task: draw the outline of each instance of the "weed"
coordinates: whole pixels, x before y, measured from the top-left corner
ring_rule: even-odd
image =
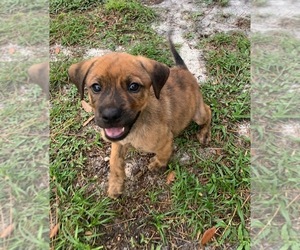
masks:
[[[208,51],[205,56],[207,61],[207,70],[211,78],[211,84],[204,85],[203,89],[214,111],[213,113],[214,117],[213,120],[218,124],[220,121],[219,110],[224,114],[223,119],[227,120],[236,121],[247,118],[250,118],[250,96],[249,92],[250,84],[250,40],[240,33],[227,34],[223,33],[220,33],[202,41],[201,43],[208,47]],[[222,96],[221,100],[216,102],[216,95]]]
[[[50,3],[50,14],[57,14],[62,12],[77,11],[84,11],[89,10],[95,7],[104,2],[103,0],[79,0],[75,1],[67,0],[61,1],[63,0],[51,0]]]
[[[31,46],[48,43],[49,37],[48,38],[49,33],[48,26],[48,17],[45,13],[41,13],[37,14],[36,12],[32,12],[26,13],[20,12],[13,15],[3,15],[1,18],[1,23],[3,23],[0,28],[0,33],[2,34],[0,40],[0,44],[4,44],[8,41],[11,43],[16,43],[20,45],[24,45]],[[17,32],[11,32],[15,30]]]
[[[83,15],[73,12],[61,13],[53,17],[50,26],[51,43],[58,42],[64,45],[79,45],[102,46],[107,46],[114,50],[117,45],[130,45],[133,40],[140,39],[150,40],[149,36],[153,36],[153,31],[149,26],[149,22],[153,21],[155,16],[153,11],[136,1],[108,1],[107,3],[87,12]]]

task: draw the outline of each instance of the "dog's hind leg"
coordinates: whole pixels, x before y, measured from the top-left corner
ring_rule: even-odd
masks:
[[[125,176],[126,178],[125,171],[125,160],[124,162],[125,157],[128,147],[117,143],[112,143],[111,153],[110,158],[110,172],[108,184],[108,196],[112,198],[116,198],[122,194],[124,186]]]
[[[197,133],[197,137],[199,141],[202,145],[205,145],[209,143],[211,139],[211,111],[210,107],[203,102],[203,99],[201,95],[200,100],[200,104],[197,109],[195,115],[193,119],[200,127],[200,131]]]

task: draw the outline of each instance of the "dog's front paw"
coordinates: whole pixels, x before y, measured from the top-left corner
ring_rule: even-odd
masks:
[[[158,160],[156,156],[152,157],[150,160],[150,164],[148,165],[148,169],[151,171],[156,171],[165,170],[166,166],[166,164],[164,164]]]
[[[201,145],[205,145],[204,146],[210,143],[211,139],[211,131],[208,129],[202,129],[197,135],[197,137]]]
[[[111,177],[109,179],[108,189],[107,193],[109,197],[115,199],[119,197],[120,197],[123,192],[124,186],[124,179],[119,178],[115,178]]]
[[[123,190],[123,184],[122,186],[118,185],[109,185],[107,193],[108,195],[108,197],[115,199],[119,198],[122,194]]]

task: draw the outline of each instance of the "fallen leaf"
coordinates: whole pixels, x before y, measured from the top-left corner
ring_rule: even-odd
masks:
[[[16,48],[9,48],[9,54],[14,54],[16,50],[14,49]]]
[[[203,246],[207,244],[207,242],[209,242],[215,234],[216,232],[216,228],[214,227],[211,228],[206,230],[203,235],[201,241],[201,245],[203,245]]]
[[[168,185],[172,183],[175,179],[176,175],[174,171],[171,171],[168,175],[167,177],[166,184],[168,184]]]
[[[93,109],[86,101],[82,100],[81,103],[82,106],[85,111],[89,113],[94,111],[93,110]]]
[[[57,235],[59,228],[60,224],[58,222],[50,231],[50,239]]]
[[[83,127],[84,127],[90,122],[94,119],[95,116],[93,116],[95,115],[91,116],[88,120],[83,123]]]
[[[5,238],[9,236],[12,232],[14,229],[14,223],[11,224],[4,229],[0,232],[0,238]]]
[[[57,47],[55,49],[55,54],[59,54],[60,53],[60,49],[61,48]]]
[[[215,154],[219,156],[222,154],[222,148],[216,148],[215,150]]]

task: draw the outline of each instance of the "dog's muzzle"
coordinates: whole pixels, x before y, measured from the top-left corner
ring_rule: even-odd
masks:
[[[116,141],[124,139],[128,134],[139,116],[140,112],[139,111],[136,115],[130,114],[125,113],[122,109],[116,108],[106,108],[101,111],[98,117],[96,114],[95,120],[96,124],[100,127],[103,128],[105,136],[108,140],[112,141]]]

